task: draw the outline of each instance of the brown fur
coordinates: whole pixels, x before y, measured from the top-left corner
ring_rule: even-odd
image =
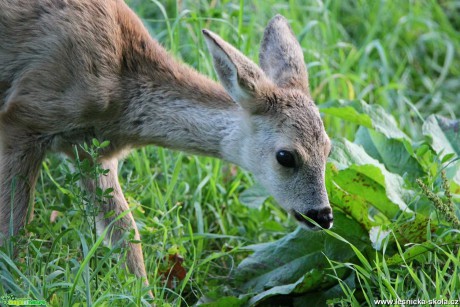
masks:
[[[8,238],[11,222],[14,235],[23,227],[41,162],[47,151],[63,152],[72,157],[72,145],[88,142],[93,138],[111,141],[99,162],[111,172],[99,179],[98,187],[114,189],[113,197],[101,211],[102,226],[107,226],[114,218],[104,218],[105,212],[114,211],[118,214],[129,209],[117,179],[118,158],[131,148],[151,144],[221,158],[238,164],[252,171],[290,213],[318,212],[318,219],[332,226],[332,216],[324,186],[324,165],[330,146],[317,109],[309,98],[307,76],[300,47],[283,17],[277,15],[266,28],[261,53],[261,69],[230,45],[209,30],[204,33],[223,87],[173,59],[148,33],[134,13],[120,0],[22,0],[14,1],[0,0],[0,245],[2,234]],[[146,278],[146,273],[140,244],[130,244],[127,267],[137,275]],[[297,170],[285,169],[276,162],[275,155],[280,148],[289,149],[298,156]],[[134,229],[136,239],[140,239],[132,215],[128,214],[115,224],[113,239],[118,240],[125,230]],[[84,187],[92,193],[96,182],[84,181]]]

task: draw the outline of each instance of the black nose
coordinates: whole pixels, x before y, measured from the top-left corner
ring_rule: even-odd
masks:
[[[319,210],[313,209],[309,210],[305,213],[303,215],[299,213],[298,211],[294,211],[294,217],[300,222],[306,225],[310,228],[314,228],[316,226],[315,225],[304,218],[303,216],[304,215],[311,219],[321,226],[324,229],[329,229],[332,227],[333,221],[333,217],[332,210],[329,206]]]

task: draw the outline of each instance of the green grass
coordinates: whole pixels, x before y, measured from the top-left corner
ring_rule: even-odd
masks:
[[[280,13],[288,19],[302,46],[309,72],[312,97],[320,104],[335,99],[363,99],[372,104],[379,104],[396,117],[401,128],[412,137],[420,137],[420,125],[428,114],[437,113],[453,118],[460,117],[460,32],[459,5],[457,1],[373,1],[361,0],[339,1],[270,0],[246,1],[164,1],[132,0],[127,2],[144,20],[152,35],[179,59],[188,63],[203,73],[215,78],[210,57],[203,40],[201,29],[208,28],[217,33],[257,62],[259,44],[265,25],[274,14]],[[179,306],[193,305],[202,296],[219,291],[221,296],[229,284],[228,276],[247,254],[243,247],[251,244],[272,241],[293,230],[297,225],[270,199],[260,210],[248,208],[239,202],[238,195],[253,184],[253,178],[247,173],[217,159],[191,156],[155,147],[147,147],[132,152],[120,165],[120,178],[127,198],[140,229],[150,284],[158,303]],[[50,156],[44,163],[37,187],[34,220],[28,228],[31,236],[16,238],[14,244],[21,246],[19,257],[15,259],[9,246],[0,248],[0,270],[3,281],[0,285],[0,294],[13,293],[18,297],[46,299],[51,306],[68,306],[81,302],[91,305],[147,305],[147,291],[133,275],[127,274],[120,263],[126,252],[118,246],[107,247],[93,233],[93,228],[81,207],[84,197],[73,180],[72,172],[58,157]],[[361,284],[360,291],[341,283],[350,303],[371,302],[373,298],[432,298],[451,293],[458,287],[458,278],[445,279],[445,273],[458,277],[459,253],[440,246],[429,255],[431,263],[415,267],[411,264],[404,264],[397,270],[391,268],[377,255],[373,263],[349,264],[333,263],[336,267],[347,266],[352,268]],[[175,281],[172,289],[167,287],[161,273],[168,268],[168,255],[177,252],[182,256],[188,273],[183,281]],[[326,115],[324,121],[329,135],[334,138],[345,137],[352,140],[358,127]],[[61,213],[55,223],[49,223],[52,209]]]
[[[362,302],[370,306],[375,305],[376,301],[393,300],[417,300],[424,301],[424,305],[442,305],[442,303],[428,303],[434,300],[440,301],[460,298],[458,293],[460,277],[459,269],[460,261],[458,248],[454,250],[441,246],[433,245],[429,252],[422,254],[417,262],[410,259],[400,249],[398,254],[402,261],[401,266],[397,267],[387,263],[384,256],[388,241],[383,244],[383,255],[376,252],[371,263],[364,257],[360,257],[360,264],[344,263],[330,263],[335,271],[344,267],[352,270],[352,276],[356,278],[359,287],[351,287],[344,281],[340,280],[340,285],[346,295],[346,299],[334,300],[333,303],[344,305],[356,305]],[[421,303],[405,303],[409,305],[421,305]]]

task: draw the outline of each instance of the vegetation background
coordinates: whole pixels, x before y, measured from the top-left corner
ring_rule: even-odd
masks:
[[[126,0],[143,20],[151,34],[180,60],[189,64],[204,74],[216,78],[200,29],[209,28],[257,62],[259,45],[265,25],[278,12],[288,19],[303,48],[310,79],[311,95],[322,109],[327,132],[336,141],[337,155],[331,157],[328,170],[330,199],[339,218],[336,231],[313,235],[296,232],[296,223],[255,185],[250,174],[216,159],[192,156],[155,147],[148,147],[133,151],[120,166],[120,179],[140,229],[150,282],[158,305],[185,306],[201,303],[211,306],[239,306],[247,304],[282,306],[311,304],[373,305],[374,299],[459,298],[460,289],[458,224],[454,221],[459,210],[459,173],[460,60],[460,2],[453,0],[388,1],[382,0],[297,0],[213,1],[187,0],[168,1],[146,0]],[[36,195],[36,217],[28,228],[31,236],[17,238],[8,246],[0,248],[0,294],[48,300],[50,306],[149,305],[146,288],[133,276],[125,272],[120,264],[126,252],[118,246],[106,247],[94,232],[88,196],[78,189],[77,180],[84,172],[99,175],[103,172],[82,162],[75,172],[57,157],[50,156],[43,164]],[[286,276],[296,268],[291,261],[279,266],[274,259],[309,246],[315,240],[325,244],[310,252],[319,262],[300,257],[296,259],[308,269],[294,280],[275,280],[276,269]],[[396,184],[404,187],[402,202],[411,213],[401,207],[390,190],[395,175]],[[264,270],[246,266],[254,249]],[[346,180],[352,181],[352,171],[365,175],[367,181],[352,185]],[[11,244],[21,246],[19,259],[12,256]],[[95,157],[102,144],[95,142],[88,149]],[[369,182],[380,184],[375,195],[369,189]],[[262,253],[267,246],[280,254],[267,255]],[[321,272],[315,271],[308,263],[320,264]],[[94,204],[108,196],[103,190]],[[447,170],[446,181],[441,180],[441,170]],[[349,255],[343,259],[333,259],[338,253]],[[361,239],[348,238],[344,229]],[[415,183],[420,177],[424,191]],[[352,207],[343,206],[345,197]],[[416,233],[411,237],[400,236],[405,233]],[[270,245],[255,245],[263,242],[275,242]],[[427,198],[434,193],[434,203]],[[434,113],[445,117],[430,117]]]

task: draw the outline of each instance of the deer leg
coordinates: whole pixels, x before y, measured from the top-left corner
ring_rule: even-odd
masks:
[[[20,136],[16,135],[13,139],[3,136],[0,153],[0,246],[4,243],[2,237],[6,238],[17,233],[32,216],[33,207],[32,200],[34,188],[39,170],[46,151],[46,146],[42,143],[27,139],[24,135]],[[30,204],[30,216],[27,215]]]
[[[102,168],[109,170],[108,174],[100,176],[97,183],[93,180],[84,180],[83,184],[90,193],[95,193],[96,187],[106,190],[113,187],[112,198],[104,199],[99,216],[98,227],[104,229],[118,217],[122,213],[130,209],[123,194],[118,179],[118,159],[101,160]],[[126,265],[131,272],[144,280],[144,284],[148,285],[147,277],[142,250],[141,244],[125,242],[125,246],[128,248],[127,253],[127,261]],[[131,211],[120,219],[114,222],[112,226],[110,238],[112,243],[118,242],[127,231],[134,230],[134,239],[139,242],[140,238],[139,233]]]

